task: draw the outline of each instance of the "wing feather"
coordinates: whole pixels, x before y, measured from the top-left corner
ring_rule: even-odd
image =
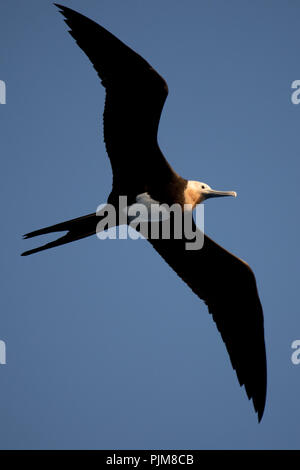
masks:
[[[205,235],[203,248],[199,250],[186,250],[187,239],[148,239],[155,249],[179,276],[193,291],[200,298],[206,303],[226,346],[232,365],[236,372],[240,385],[244,385],[249,399],[253,401],[254,407],[260,421],[263,415],[266,398],[267,376],[266,356],[264,336],[264,322],[262,306],[259,297],[254,274],[248,264],[234,255],[227,251]],[[194,225],[194,230],[199,231]]]
[[[106,90],[106,95],[104,115],[104,139],[113,170],[114,183],[121,183],[127,180],[127,186],[131,188],[135,181],[143,179],[147,184],[147,179],[152,179],[156,177],[172,178],[176,175],[160,150],[157,141],[157,132],[162,109],[168,93],[168,88],[165,81],[151,66],[148,62],[103,27],[81,14],[69,8],[56,4],[65,18],[65,22],[70,28],[70,33],[80,47],[89,58],[98,74]]]

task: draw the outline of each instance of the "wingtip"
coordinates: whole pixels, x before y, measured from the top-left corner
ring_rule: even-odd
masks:
[[[264,397],[259,400],[255,399],[255,397],[251,397],[250,399],[252,400],[254,407],[255,411],[257,414],[258,423],[260,423],[263,417],[265,409],[266,399],[266,394]]]
[[[54,3],[52,4],[58,8],[60,13],[63,14],[67,11],[70,10],[68,7],[62,5],[57,3]]]
[[[258,419],[258,423],[260,423],[263,417],[265,408],[265,403],[263,403],[263,404],[260,408],[256,410]]]
[[[263,417],[264,413],[264,406],[262,409],[257,411],[258,424],[259,423],[260,423]]]
[[[266,387],[263,394],[262,392],[259,396],[246,386],[245,381],[243,380],[238,376],[237,375],[240,386],[245,388],[245,391],[249,400],[251,401],[254,408],[254,410],[257,415],[258,423],[260,423],[263,417],[265,409],[266,401]]]
[[[60,11],[60,13],[64,14],[68,12],[74,14],[78,13],[77,12],[68,7],[57,3],[53,3],[53,5],[57,7]]]

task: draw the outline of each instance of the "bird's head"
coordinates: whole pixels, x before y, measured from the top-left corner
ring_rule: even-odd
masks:
[[[187,204],[192,204],[193,208],[198,204],[209,198],[215,197],[230,196],[236,197],[237,193],[233,191],[221,191],[213,190],[210,186],[205,183],[196,181],[188,181],[185,191],[184,190],[185,202]]]

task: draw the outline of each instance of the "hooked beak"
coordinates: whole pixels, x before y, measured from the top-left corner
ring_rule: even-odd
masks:
[[[233,191],[218,191],[210,189],[205,189],[207,190],[203,191],[203,196],[204,194],[205,199],[215,197],[219,197],[228,196],[237,197],[237,193]]]

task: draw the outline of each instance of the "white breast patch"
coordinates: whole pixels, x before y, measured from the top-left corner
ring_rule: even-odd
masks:
[[[157,201],[152,198],[147,192],[139,194],[136,198],[136,203],[133,204],[125,208],[124,211],[128,214],[129,222],[137,218],[141,222],[151,221],[155,222],[169,219],[170,215],[170,212],[167,205],[161,204]]]

